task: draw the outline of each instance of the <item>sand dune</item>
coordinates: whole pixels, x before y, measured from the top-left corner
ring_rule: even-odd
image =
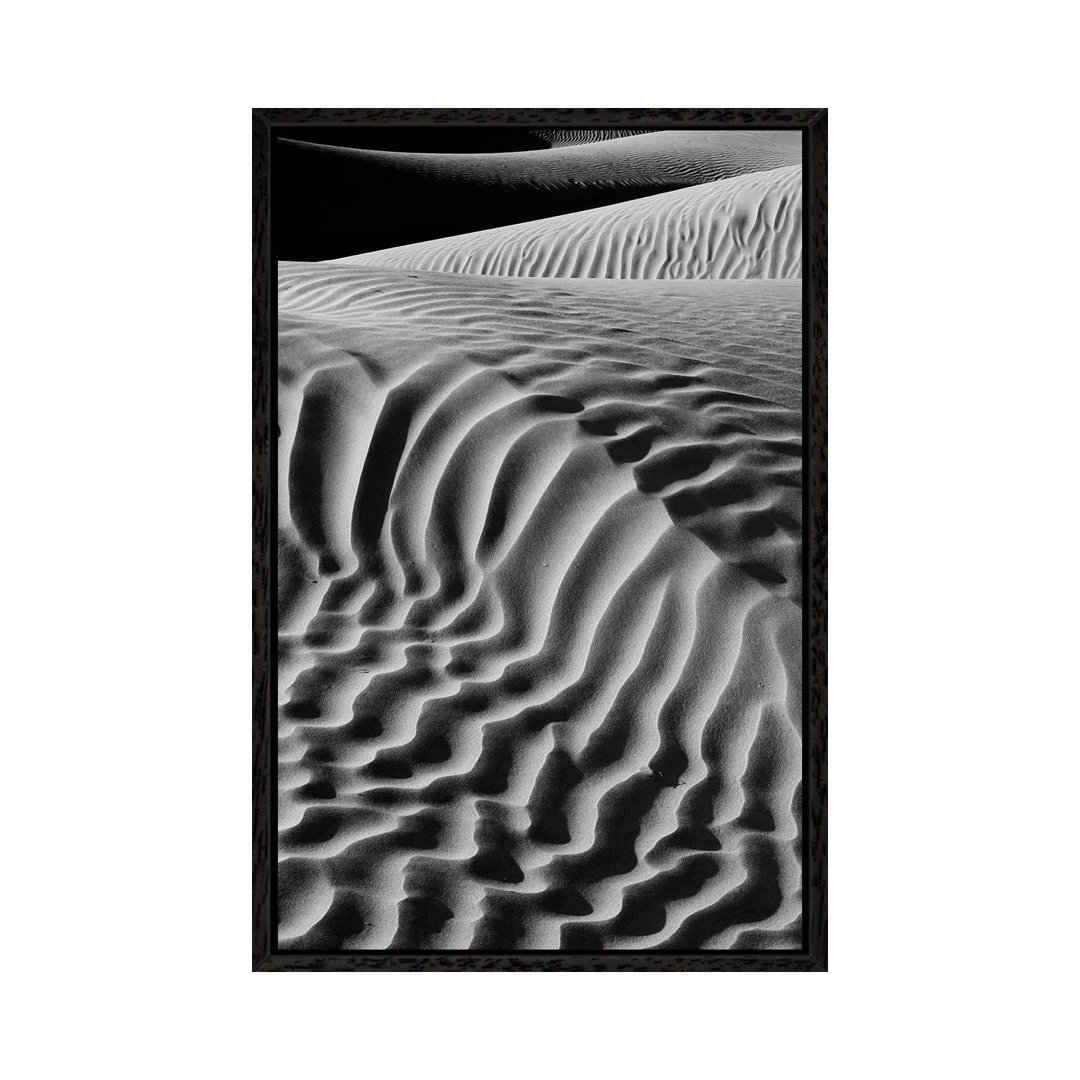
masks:
[[[279,288],[280,942],[284,948],[444,949],[794,948],[800,943],[801,286],[794,280],[682,280],[691,277],[783,277],[798,274],[797,170],[781,169],[593,212],[587,227],[561,219],[496,240],[488,233],[332,263],[282,263]]]
[[[590,129],[549,128],[535,130],[531,133],[549,145],[555,147],[583,144],[655,133],[654,129]]]
[[[799,133],[781,131],[666,131],[566,143],[542,150],[482,154],[422,153],[361,149],[281,140],[278,146],[279,251],[285,259],[327,259],[445,236],[450,221],[460,233],[551,217],[719,180],[799,164],[801,148]],[[372,207],[407,207],[406,213],[372,212]]]
[[[798,132],[772,131],[662,131],[615,138],[583,137],[580,132],[571,142],[554,141],[551,151],[520,151],[486,154],[430,154],[326,146],[291,140],[282,140],[294,152],[337,158],[371,170],[386,169],[402,175],[421,174],[446,182],[466,181],[491,187],[549,189],[573,186],[629,187],[685,186],[800,163],[801,137]]]
[[[794,278],[801,274],[801,169],[789,166],[563,216],[359,255],[341,260],[345,264],[516,277],[671,279]]]

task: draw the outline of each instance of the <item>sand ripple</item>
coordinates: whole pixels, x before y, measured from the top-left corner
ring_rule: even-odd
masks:
[[[691,279],[798,278],[801,273],[801,169],[798,165],[768,170],[595,209],[389,249],[339,260],[349,264],[516,277],[639,279]]]
[[[548,128],[531,131],[531,134],[553,147],[585,144],[655,133],[653,129],[590,129]]]
[[[754,228],[798,231],[783,169],[724,194],[724,206],[763,206],[736,231],[747,253],[736,258],[701,214],[701,235],[680,255],[640,255],[632,219],[604,218],[610,241],[602,254],[582,239],[552,241],[549,256],[529,254],[528,239],[495,248],[441,247],[409,261],[401,250],[363,262],[281,265],[279,344],[280,942],[287,949],[795,948],[799,943],[800,611],[800,286],[795,281],[683,281],[675,268],[752,269]],[[635,281],[514,275],[586,264],[634,270]],[[693,218],[692,201],[662,203],[668,224]],[[408,269],[427,262],[461,271],[481,259],[487,276]],[[797,268],[790,243],[780,245],[772,271]],[[690,190],[716,200],[717,184]]]

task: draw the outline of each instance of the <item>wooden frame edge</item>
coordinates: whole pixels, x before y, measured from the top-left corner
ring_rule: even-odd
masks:
[[[270,714],[270,552],[270,396],[272,389],[271,322],[270,208],[269,199],[271,134],[269,124],[258,110],[253,110],[253,285],[252,308],[253,344],[252,377],[252,495],[253,647],[252,842],[253,846],[252,949],[253,970],[264,969],[271,952],[271,873],[270,852],[272,757]]]
[[[252,971],[806,971],[827,972],[827,166],[827,109],[523,109],[295,109],[253,108],[253,417],[252,522],[253,544]],[[808,406],[806,410],[808,519],[804,542],[808,545],[809,707],[805,722],[809,864],[805,952],[736,954],[731,952],[681,954],[657,952],[557,953],[375,953],[305,954],[273,951],[271,833],[273,813],[270,671],[271,647],[270,456],[273,444],[270,431],[274,330],[274,279],[270,190],[273,127],[299,124],[390,125],[652,126],[656,127],[733,126],[789,127],[806,132],[804,172],[809,212],[804,280]]]

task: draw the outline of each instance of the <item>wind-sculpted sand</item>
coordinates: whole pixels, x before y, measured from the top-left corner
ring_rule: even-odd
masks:
[[[794,278],[801,274],[801,167],[788,166],[568,215],[390,249],[340,260],[352,264],[519,277],[670,279]]]
[[[557,218],[526,234],[462,237],[325,263],[281,263],[279,286],[279,944],[288,950],[783,949],[801,946],[801,282],[779,279],[798,270],[798,171],[784,168],[604,209],[579,231]],[[733,206],[758,215],[734,225]],[[638,245],[633,222],[653,233]]]
[[[656,129],[539,129],[531,133],[549,146],[557,147],[604,141],[619,138],[625,138],[645,134],[657,134]]]

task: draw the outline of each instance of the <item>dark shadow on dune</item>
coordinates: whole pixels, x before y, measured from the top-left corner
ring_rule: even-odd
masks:
[[[359,896],[346,889],[338,889],[329,909],[323,917],[303,938],[303,947],[316,951],[340,949],[348,940],[362,933],[368,924],[366,914]]]
[[[667,948],[692,951],[704,948],[713,937],[740,923],[757,923],[773,916],[779,909],[783,899],[780,887],[780,865],[776,851],[776,842],[772,838],[753,833],[744,840],[743,859],[748,875],[745,881],[726,894],[717,902],[690,915],[666,942]]]

